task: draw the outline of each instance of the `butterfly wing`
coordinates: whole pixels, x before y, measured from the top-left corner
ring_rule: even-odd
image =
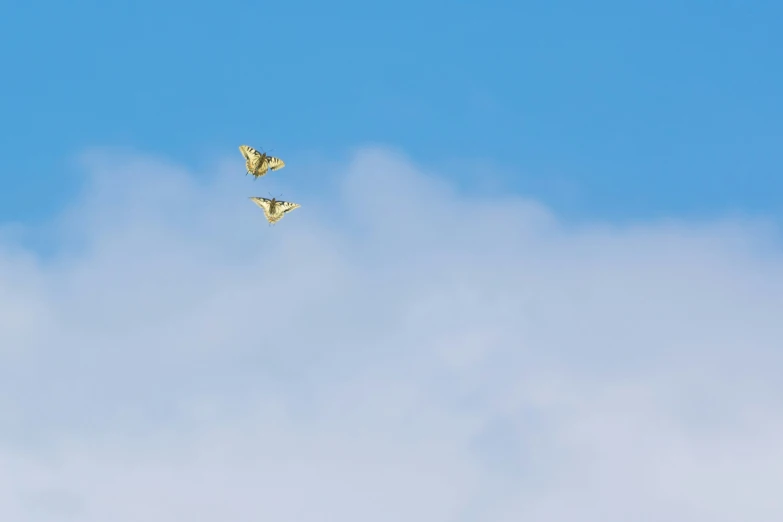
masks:
[[[271,212],[273,221],[270,220],[270,222],[274,223],[282,219],[286,213],[300,207],[300,205],[296,203],[281,201],[275,201]]]
[[[267,156],[266,164],[268,165],[270,170],[275,171],[285,167],[285,163],[279,158],[275,157]]]
[[[267,219],[270,224],[274,224],[281,220],[283,217],[283,213],[273,213],[275,214],[270,214],[267,218]]]
[[[246,160],[249,160],[251,156],[253,153],[257,153],[257,151],[251,147],[246,145],[241,145],[240,144],[239,149],[241,153]]]
[[[301,207],[301,205],[296,203],[282,201],[278,201],[276,206],[281,214],[287,213],[288,212]]]
[[[255,176],[263,176],[267,170],[266,164],[264,156],[252,147],[245,145],[240,145],[239,149],[246,161],[246,165],[247,171]]]
[[[259,197],[250,197],[251,201],[252,201],[263,210],[265,215],[267,219],[271,222],[272,216],[271,200],[265,198]]]

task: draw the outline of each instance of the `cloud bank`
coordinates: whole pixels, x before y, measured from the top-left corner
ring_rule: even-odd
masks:
[[[0,519],[19,521],[325,521],[360,522],[673,521],[777,521],[783,519],[783,413],[781,375],[783,268],[778,240],[761,225],[733,220],[711,223],[668,222],[624,227],[564,224],[543,205],[518,197],[476,197],[456,191],[440,174],[426,172],[395,151],[374,148],[357,151],[347,166],[307,174],[335,180],[321,195],[290,189],[299,173],[282,171],[257,184],[243,178],[239,157],[200,176],[160,159],[131,153],[92,152],[83,158],[89,182],[80,200],[43,231],[58,250],[44,257],[24,248],[19,230],[0,235]],[[271,190],[304,205],[271,228],[247,197]]]

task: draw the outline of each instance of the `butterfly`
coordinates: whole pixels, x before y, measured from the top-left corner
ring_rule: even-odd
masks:
[[[270,199],[259,197],[249,197],[253,202],[263,209],[266,217],[270,224],[273,224],[281,220],[286,213],[302,206],[296,203],[277,200],[274,198]]]
[[[245,145],[240,145],[239,149],[246,161],[247,174],[251,174],[256,178],[266,175],[268,169],[274,171],[282,168],[286,165],[281,159],[267,155],[266,153],[260,153],[252,147]]]

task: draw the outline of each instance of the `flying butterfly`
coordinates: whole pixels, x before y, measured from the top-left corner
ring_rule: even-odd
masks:
[[[265,153],[261,153],[249,146],[240,144],[239,149],[246,161],[247,174],[253,175],[256,179],[266,174],[268,169],[274,171],[282,168],[286,165],[282,160],[276,157],[270,156]]]
[[[263,209],[265,215],[269,223],[273,224],[281,220],[286,213],[302,206],[296,203],[277,200],[274,198],[270,199],[259,197],[249,197],[253,202]]]

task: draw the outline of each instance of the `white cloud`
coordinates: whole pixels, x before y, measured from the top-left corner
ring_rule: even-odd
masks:
[[[84,197],[45,232],[61,246],[57,254],[41,258],[20,247],[20,229],[0,235],[0,520],[161,521],[473,521],[771,521],[783,518],[777,487],[783,478],[783,405],[780,400],[783,276],[779,245],[767,230],[751,222],[667,223],[623,227],[567,227],[541,205],[517,198],[471,198],[393,152],[374,149],[359,151],[345,171],[309,171],[304,176],[334,176],[337,185],[320,195],[292,189],[299,173],[292,167],[256,182],[244,178],[238,159],[218,167],[216,176],[194,176],[179,167],[131,153],[85,155],[89,181]],[[246,196],[282,193],[304,205],[272,228]]]

